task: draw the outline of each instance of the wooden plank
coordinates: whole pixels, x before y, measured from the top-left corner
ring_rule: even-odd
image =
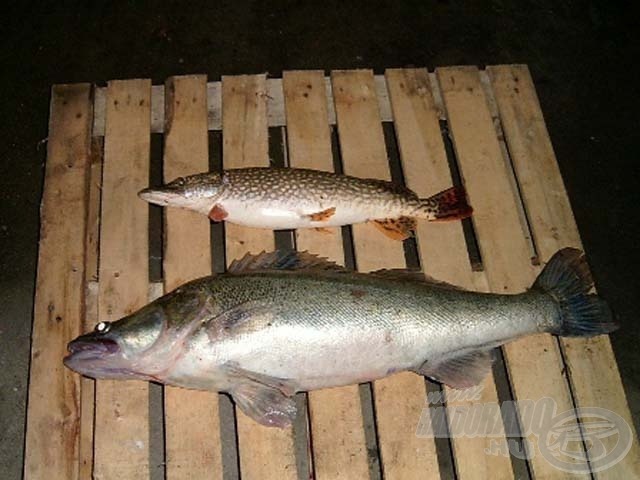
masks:
[[[273,78],[266,81],[265,95],[268,103],[267,114],[267,127],[281,127],[286,125],[284,99],[282,95],[282,79]],[[207,83],[208,111],[208,130],[222,130],[221,81],[215,81]],[[153,85],[152,90],[152,108],[151,131],[155,133],[162,133],[164,129],[164,85]],[[93,136],[104,136],[105,124],[104,119],[106,88],[100,87],[95,89],[94,112],[95,110]],[[375,81],[382,121],[392,121],[390,105],[385,86],[384,77],[376,74]],[[331,92],[330,77],[323,77],[327,89],[328,121],[330,125],[336,125],[335,114]]]
[[[149,170],[150,116],[151,85],[149,80],[109,81],[106,98],[105,150],[104,155],[100,249],[100,266],[99,321],[114,321],[134,311],[147,303],[148,275],[148,205],[137,199],[137,192],[148,185]],[[149,472],[148,383],[140,381],[122,381],[101,380],[96,383],[95,460],[94,476],[98,479],[127,478],[148,478]]]
[[[218,393],[202,392],[167,386],[165,390],[165,426],[167,479],[222,477],[220,426],[218,412]],[[208,170],[207,101],[206,76],[181,76],[167,80],[165,100],[164,179],[167,182],[179,177]],[[164,262],[164,277],[165,291],[169,292],[190,280],[211,274],[210,228],[208,219],[194,212],[176,209],[165,209],[166,220]]]
[[[417,423],[426,404],[426,390],[423,378],[412,373],[402,373],[373,383],[382,469],[387,478],[435,478],[440,474],[433,441],[418,438],[415,434]],[[369,70],[332,71],[332,84],[345,174],[363,177],[390,179],[390,174],[378,105],[374,77]],[[353,225],[353,234],[357,267],[361,271],[369,271],[384,268],[397,268],[406,266],[402,243],[393,241],[382,235],[371,224]]]
[[[536,247],[542,262],[546,262],[558,249],[567,246],[582,248],[579,234],[545,123],[533,82],[527,67],[522,64],[487,67],[509,150],[524,201]],[[570,380],[577,407],[598,407],[608,409],[620,415],[633,430],[633,423],[618,370],[608,337],[602,336],[591,339],[561,339]],[[599,478],[640,478],[640,446],[636,440],[623,461],[600,473],[594,474]],[[602,440],[606,442],[618,440],[614,436]],[[613,445],[606,443],[609,452]]]
[[[52,90],[45,182],[41,210],[41,228],[32,339],[24,471],[25,478],[76,479],[78,475],[80,413],[80,376],[63,366],[67,343],[80,333],[84,307],[85,241],[86,209],[92,115],[91,88],[89,84],[55,85]]]
[[[387,83],[390,94],[401,159],[407,185],[423,198],[450,187],[452,181],[438,119],[439,113],[435,105],[426,69],[386,70]],[[476,289],[461,223],[457,222],[434,224],[419,219],[417,231],[417,242],[421,263],[425,272],[434,277],[472,290]],[[456,431],[454,426],[450,424],[456,469],[460,479],[501,479],[514,478],[509,457],[489,455],[485,451],[498,439],[485,437],[470,438],[462,436],[463,431]],[[484,381],[478,400],[458,401],[452,405],[469,407],[474,403],[499,403],[493,375]],[[450,390],[445,387],[445,396]]]
[[[93,329],[98,321],[98,269],[100,218],[100,204],[102,175],[103,137],[92,137],[91,160],[89,178],[87,209],[85,268],[86,301],[84,319],[82,325],[82,331],[87,332]],[[95,400],[95,380],[85,377],[81,377],[81,414],[80,437],[79,470],[79,479],[91,479],[93,468],[93,451]]]
[[[313,457],[314,471],[316,479],[364,478],[368,476],[368,459],[359,390],[357,385],[311,392],[308,396],[311,429],[313,441]],[[291,71],[283,73],[283,81],[287,126],[290,167],[307,168],[326,171],[334,171],[328,116],[325,84],[322,71]],[[344,253],[340,228],[332,228],[328,234],[310,229],[296,230],[296,246],[299,251],[309,251],[344,265]]]
[[[474,212],[473,218],[487,279],[492,291],[498,293],[520,292],[530,287],[537,275],[531,263],[530,250],[518,214],[518,197],[512,186],[510,178],[511,172],[507,161],[502,156],[485,96],[476,67],[450,67],[436,70],[442,92],[460,167]],[[554,398],[560,412],[573,408],[568,386],[562,370],[562,359],[557,343],[550,335],[535,335],[507,344],[504,348],[506,362],[512,387],[516,399],[537,401],[544,397]],[[535,455],[530,462],[535,478],[570,478],[571,475],[552,466],[540,455]],[[532,434],[526,438],[537,452],[537,438]]]
[[[95,410],[95,380],[89,378],[81,377],[81,401],[80,435],[79,466],[79,479],[91,479],[94,465],[94,432]],[[85,318],[83,332],[89,331],[94,327],[98,320],[98,282],[92,281],[86,284]]]
[[[224,168],[234,168],[269,165],[266,108],[266,80],[265,75],[223,77],[222,82],[223,163]],[[294,449],[293,428],[283,429],[270,428],[259,425],[236,408],[237,418],[239,451],[241,474],[243,479],[282,478],[297,478]],[[275,248],[273,231],[249,228],[231,224],[225,224],[226,240],[226,254],[227,264],[249,252],[258,253],[264,250],[270,251]]]

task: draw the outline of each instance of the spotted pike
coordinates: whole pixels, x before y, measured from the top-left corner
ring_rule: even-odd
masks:
[[[211,172],[178,178],[161,187],[144,189],[139,194],[140,198],[158,205],[190,209],[209,216],[214,221],[226,221],[246,226],[275,229],[322,228],[354,224],[370,221],[389,237],[400,240],[407,238],[415,228],[416,220],[442,221],[462,219],[471,215],[473,209],[467,204],[464,190],[459,187],[453,187],[426,199],[421,199],[412,191],[402,186],[378,179],[365,179],[316,170],[287,168],[245,168],[226,170],[222,174]]]
[[[371,381],[401,371],[413,371],[458,388],[480,383],[491,368],[493,348],[517,338],[542,332],[566,336],[592,336],[615,330],[609,309],[599,297],[588,293],[593,283],[580,250],[563,249],[552,258],[529,291],[514,296],[471,292],[432,280],[419,273],[393,270],[363,274],[351,272],[308,253],[277,252],[249,255],[231,265],[227,274],[202,278],[186,284],[132,314],[113,323],[100,322],[93,331],[72,341],[64,364],[76,371],[94,378],[151,380],[186,388],[228,392],[243,411],[262,424],[281,427],[290,424],[297,414],[293,395],[297,392]]]

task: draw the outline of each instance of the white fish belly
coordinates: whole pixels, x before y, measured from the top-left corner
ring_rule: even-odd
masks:
[[[228,214],[225,220],[231,223],[258,228],[281,229],[316,228],[332,227],[367,222],[371,217],[371,212],[361,210],[344,205],[303,204],[292,206],[283,204],[255,202],[249,203],[234,201],[223,201],[222,206]],[[335,213],[323,221],[313,221],[310,215],[324,211],[330,208],[335,208]]]

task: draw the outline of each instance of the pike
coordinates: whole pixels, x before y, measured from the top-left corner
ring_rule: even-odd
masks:
[[[258,168],[228,169],[222,173],[208,172],[178,178],[160,187],[143,189],[138,195],[142,199],[153,204],[192,210],[206,215],[213,221],[226,221],[246,226],[278,230],[283,229],[314,228],[321,230],[331,227],[370,222],[386,235],[397,240],[404,240],[410,236],[416,225],[416,219],[425,219],[429,221],[448,221],[462,219],[471,215],[472,209],[467,203],[465,191],[460,187],[452,187],[423,200],[412,191],[400,185],[377,179],[365,179],[316,170],[288,168]]]
[[[86,376],[101,379],[140,379],[193,389],[228,392],[242,411],[263,425],[279,427],[290,425],[296,416],[294,393],[376,380],[401,371],[413,371],[459,389],[480,383],[492,367],[492,349],[512,340],[541,332],[564,336],[590,336],[608,333],[617,328],[606,302],[589,292],[593,282],[581,251],[569,248],[561,250],[550,260],[528,292],[506,295],[470,292],[406,270],[389,270],[363,274],[350,271],[311,254],[279,251],[246,256],[233,262],[227,273],[191,281],[132,314],[112,323],[99,322],[94,331],[69,342],[66,366]]]

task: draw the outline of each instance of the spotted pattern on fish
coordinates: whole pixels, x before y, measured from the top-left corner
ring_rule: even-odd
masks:
[[[396,219],[402,217],[436,220],[453,220],[470,216],[471,210],[466,203],[466,197],[462,189],[450,189],[427,199],[422,199],[408,188],[385,180],[360,178],[317,170],[288,168],[266,168],[257,167],[226,170],[222,173],[203,173],[177,179],[161,187],[146,189],[139,193],[142,198],[155,204],[191,209],[204,214],[217,221],[222,218],[215,212],[224,211],[229,213],[225,221],[242,225],[275,229],[298,228],[318,228],[358,223],[382,219]]]

